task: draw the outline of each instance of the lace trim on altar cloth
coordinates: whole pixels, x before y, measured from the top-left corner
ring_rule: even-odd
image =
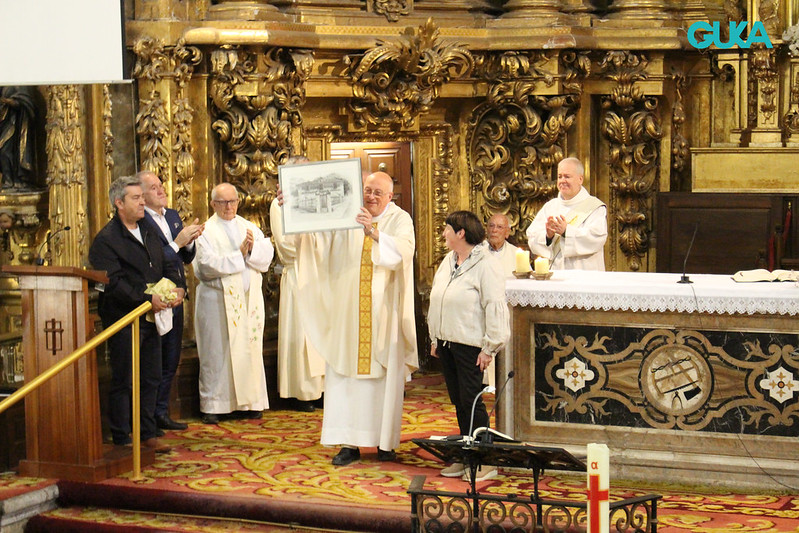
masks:
[[[582,272],[566,271],[555,274],[551,281],[522,280],[508,279],[506,289],[506,296],[510,306],[538,307],[542,308],[664,312],[698,312],[714,314],[754,314],[799,315],[799,287],[793,282],[734,283],[729,276],[713,275],[691,275],[694,284],[676,284],[679,275],[652,273]]]

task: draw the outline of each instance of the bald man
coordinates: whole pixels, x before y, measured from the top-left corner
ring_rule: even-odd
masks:
[[[535,216],[526,233],[530,250],[537,255],[549,258],[551,270],[575,269],[605,271],[604,246],[607,239],[607,209],[603,202],[590,194],[583,186],[584,178],[584,167],[579,159],[571,157],[562,160],[558,165],[557,185],[559,192],[558,196],[547,202]]]
[[[262,290],[262,273],[268,269],[274,254],[273,246],[256,225],[237,215],[238,193],[234,186],[228,183],[223,183],[213,188],[211,204],[215,213],[205,224],[205,231],[196,241],[196,255],[192,264],[198,281],[194,320],[200,366],[199,379],[200,404],[203,423],[214,424],[233,413],[240,418],[261,418],[263,409],[268,408],[268,401],[263,356],[264,302]]]
[[[360,459],[360,447],[377,448],[377,460],[394,461],[400,441],[403,396],[406,379],[418,366],[413,291],[413,263],[415,236],[411,217],[393,202],[393,179],[383,171],[367,175],[363,183],[363,206],[355,218],[358,229],[309,234],[314,238],[300,240],[297,251],[298,307],[308,339],[325,359],[324,413],[321,440],[322,445],[341,447],[331,462],[339,467]],[[282,206],[282,192],[278,197]]]
[[[516,266],[516,252],[518,248],[507,241],[511,229],[509,220],[507,216],[501,213],[496,213],[489,220],[486,229],[486,238],[489,251],[499,259],[502,264],[504,273],[510,278]]]

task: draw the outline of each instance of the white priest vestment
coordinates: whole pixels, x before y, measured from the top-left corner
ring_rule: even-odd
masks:
[[[283,228],[282,211],[276,198],[271,204],[270,213],[271,226],[275,248],[283,268],[281,273],[278,333],[278,389],[281,398],[295,398],[305,401],[319,399],[323,393],[325,361],[308,341],[302,323],[297,302],[298,285],[297,268],[297,248],[305,240],[310,246],[312,237],[306,234],[292,235],[284,235]]]
[[[604,245],[607,239],[607,211],[605,205],[598,199],[590,195],[585,188],[581,186],[581,190],[572,200],[563,200],[561,194],[546,203],[536,215],[526,232],[530,249],[536,255],[551,258],[551,270],[605,270],[604,257]],[[557,234],[547,245],[546,224],[548,217],[563,215],[568,223],[564,238]]]
[[[365,300],[366,314],[361,314],[359,292],[364,233],[361,229],[312,234],[314,244],[298,247],[299,306],[308,338],[326,360],[325,385],[325,401],[321,443],[330,446],[345,445],[381,448],[387,451],[399,447],[405,381],[418,366],[413,291],[413,258],[415,251],[415,236],[411,217],[393,203],[389,203],[384,213],[374,219],[379,235],[379,243],[373,242],[366,266],[371,269],[371,305]],[[366,356],[359,356],[359,347],[365,342],[370,344]],[[359,320],[362,316],[371,319],[365,322]]]
[[[268,402],[263,357],[263,333],[265,317],[262,289],[262,273],[268,269],[274,254],[274,249],[271,243],[255,225],[239,216],[229,222],[214,214],[205,224],[204,234],[196,241],[197,252],[192,264],[199,283],[196,290],[194,322],[200,366],[199,377],[200,405],[202,413],[225,414],[238,410],[258,411],[268,408]],[[245,260],[239,249],[248,228],[253,232],[254,242],[251,254]]]

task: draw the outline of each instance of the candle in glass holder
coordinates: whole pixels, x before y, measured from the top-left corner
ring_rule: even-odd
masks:
[[[530,252],[526,250],[520,249],[516,251],[516,272],[520,273],[529,272],[531,271],[530,258]]]
[[[534,264],[535,274],[546,275],[549,271],[549,258],[539,256],[535,259]]]

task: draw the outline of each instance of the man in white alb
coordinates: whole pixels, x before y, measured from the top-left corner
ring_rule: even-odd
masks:
[[[278,325],[278,388],[280,397],[288,399],[292,408],[299,411],[313,412],[314,408],[313,401],[321,398],[323,392],[325,361],[308,340],[304,330],[297,302],[298,288],[297,265],[297,251],[303,240],[308,241],[314,237],[308,234],[288,235],[283,234],[282,211],[277,198],[272,201],[270,209],[270,221],[275,248],[282,265]],[[291,156],[285,165],[309,163],[308,158],[304,156]]]
[[[559,193],[557,197],[547,202],[536,215],[526,232],[530,248],[533,253],[550,259],[552,270],[575,269],[605,271],[603,247],[607,239],[606,205],[600,200],[590,194],[583,186],[584,176],[584,167],[577,158],[566,158],[559,163],[557,182]]]
[[[204,423],[216,424],[223,416],[235,412],[244,418],[260,418],[268,403],[263,356],[263,333],[265,317],[262,289],[262,273],[267,270],[273,258],[274,249],[271,243],[254,224],[237,215],[238,194],[234,186],[228,183],[221,183],[213,189],[211,202],[215,213],[205,224],[205,231],[196,241],[196,256],[192,264],[199,282],[195,302],[195,328],[200,366],[199,377],[200,405]]]
[[[331,463],[339,467],[360,459],[360,447],[378,447],[377,460],[388,461],[396,459],[395,448],[399,447],[405,380],[418,367],[413,292],[413,260],[415,245],[414,229],[410,216],[391,201],[393,194],[393,179],[383,171],[368,175],[363,183],[364,204],[356,218],[359,229],[320,233],[314,233],[312,243],[303,240],[297,251],[299,293],[298,304],[308,338],[326,360],[324,410],[321,444],[342,447]]]

